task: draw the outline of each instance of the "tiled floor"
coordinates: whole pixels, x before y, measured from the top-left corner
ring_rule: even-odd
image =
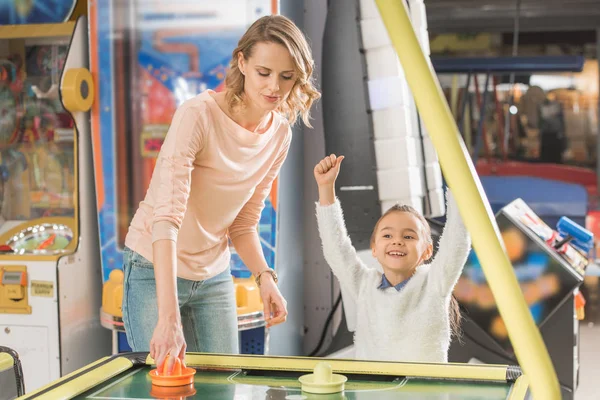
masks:
[[[591,400],[600,399],[600,323],[595,324],[583,322],[580,327],[580,343],[581,347],[580,352],[580,375],[579,386],[575,395],[575,400]]]
[[[591,400],[600,399],[600,274],[594,274],[588,269],[584,283],[581,289],[586,300],[585,314],[586,318],[580,324],[580,367],[579,386],[575,394],[575,400]],[[595,266],[598,270],[600,272],[599,266]]]

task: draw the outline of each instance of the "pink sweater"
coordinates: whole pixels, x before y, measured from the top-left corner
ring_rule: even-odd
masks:
[[[228,239],[256,231],[265,199],[287,155],[291,140],[291,130],[286,119],[276,112],[272,113],[271,125],[266,132],[259,134],[247,130],[230,119],[220,108],[211,95],[212,91],[206,91],[182,104],[176,111],[156,164],[147,194],[134,216],[125,240],[125,245],[152,262],[152,242],[161,239],[169,239],[177,242],[177,276],[191,280],[203,280],[215,276],[226,269],[230,261]]]

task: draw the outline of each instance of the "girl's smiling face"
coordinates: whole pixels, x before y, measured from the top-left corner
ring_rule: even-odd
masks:
[[[393,275],[411,276],[417,266],[418,266],[431,257],[433,248],[427,238],[421,221],[414,215],[408,212],[395,211],[384,216],[378,223],[371,248],[372,254],[379,262],[382,266],[388,278]]]

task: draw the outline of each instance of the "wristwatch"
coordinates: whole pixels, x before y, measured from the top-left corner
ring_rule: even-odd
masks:
[[[259,288],[261,286],[260,281],[260,277],[263,275],[261,274],[267,273],[271,274],[275,283],[279,282],[278,281],[278,278],[276,272],[273,270],[269,268],[262,271],[258,274],[256,275],[255,280],[256,283]]]

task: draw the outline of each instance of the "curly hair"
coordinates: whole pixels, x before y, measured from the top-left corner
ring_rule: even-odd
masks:
[[[320,93],[316,90],[313,81],[314,62],[309,45],[299,28],[289,19],[280,15],[270,15],[261,18],[254,22],[241,38],[232,54],[230,65],[225,79],[226,93],[226,101],[231,111],[244,104],[243,98],[245,77],[238,68],[238,54],[241,52],[246,60],[250,58],[255,44],[263,42],[280,44],[287,48],[293,60],[297,76],[296,81],[288,97],[276,110],[286,117],[290,125],[294,124],[300,114],[305,125],[312,127],[309,122],[310,116],[310,109],[314,101],[320,98]]]

